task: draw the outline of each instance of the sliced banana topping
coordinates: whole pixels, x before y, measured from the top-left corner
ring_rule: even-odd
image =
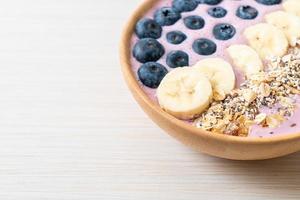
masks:
[[[248,27],[245,31],[244,34],[250,46],[260,55],[261,59],[266,59],[275,56],[282,56],[287,52],[289,44],[287,39],[283,31],[273,25],[265,23],[262,23]]]
[[[251,75],[256,74],[263,70],[263,64],[258,54],[255,50],[250,47],[246,45],[231,45],[227,50],[228,53],[234,65],[246,75],[246,77],[250,77]]]
[[[177,68],[173,70],[165,76],[157,90],[157,95],[160,106],[167,112],[172,115],[180,119],[191,119],[200,114],[206,109],[207,109],[211,101],[212,97],[212,87],[210,82],[207,77],[195,68],[191,67],[183,67],[181,68]]]
[[[271,24],[281,29],[285,34],[291,46],[296,46],[297,42],[300,38],[300,17],[297,16],[293,14],[282,11],[275,11],[277,12],[273,12],[265,16],[267,23]],[[300,0],[298,3],[300,4]]]
[[[234,89],[236,80],[234,72],[232,67],[229,63],[222,59],[218,58],[208,58],[202,60],[198,62],[195,66],[201,73],[206,75],[210,81],[212,85],[214,93],[214,99],[217,100],[222,100],[226,97],[224,96],[229,93]]]
[[[299,0],[286,0],[283,4],[283,6],[284,10],[290,13],[294,14],[298,16],[300,16],[300,4]]]

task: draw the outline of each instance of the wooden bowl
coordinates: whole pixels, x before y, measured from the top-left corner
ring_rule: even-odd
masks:
[[[185,144],[195,149],[213,156],[237,160],[257,160],[268,159],[283,156],[300,150],[300,133],[281,136],[277,136],[268,138],[247,138],[215,134],[198,129],[184,122],[177,119],[165,112],[145,94],[139,85],[132,71],[130,57],[131,59],[131,39],[136,22],[159,0],[145,0],[132,15],[126,26],[122,36],[120,47],[120,59],[124,76],[128,86],[137,102],[153,121],[156,123],[169,134]]]

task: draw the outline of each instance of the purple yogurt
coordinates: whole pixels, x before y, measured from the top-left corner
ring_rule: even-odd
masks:
[[[282,10],[282,5],[278,5],[268,6],[260,4],[253,0],[249,1],[243,0],[238,1],[236,0],[225,0],[216,6],[224,7],[228,12],[226,16],[222,18],[215,18],[209,15],[206,11],[213,6],[204,4],[200,4],[194,11],[182,13],[182,18],[192,15],[199,15],[205,19],[205,27],[199,30],[192,30],[187,28],[184,24],[182,19],[178,21],[172,26],[164,26],[163,29],[162,36],[158,40],[164,47],[166,52],[162,58],[157,61],[159,63],[167,67],[169,71],[173,70],[166,65],[166,57],[169,52],[175,50],[181,50],[185,52],[189,55],[189,64],[192,65],[196,64],[201,59],[212,57],[219,57],[224,59],[231,63],[234,68],[234,66],[226,52],[226,48],[233,44],[247,44],[246,40],[243,36],[243,31],[250,26],[259,23],[264,22],[264,16],[268,13],[279,10]],[[300,118],[300,109],[297,109],[292,117],[286,121],[279,127],[274,129],[268,128],[264,128],[260,126],[253,126],[250,131],[249,137],[267,137],[281,135],[285,134],[300,133],[300,126],[298,122]],[[207,56],[203,56],[196,54],[192,48],[193,42],[199,38],[207,38],[213,41],[217,44],[217,50],[213,55]],[[212,33],[213,27],[219,23],[228,23],[233,25],[236,29],[236,34],[232,39],[224,41],[215,39]],[[258,16],[252,20],[245,20],[237,17],[236,12],[237,8],[242,5],[249,5],[255,7],[259,12]],[[178,29],[187,35],[187,39],[185,41],[178,45],[171,44],[167,42],[166,35],[169,31],[177,31]],[[163,0],[158,2],[155,6],[146,13],[144,17],[153,18],[153,15],[156,10],[162,7],[171,6],[173,0]],[[157,103],[156,90],[146,87],[141,83],[139,82],[141,87],[151,100]],[[234,69],[237,81],[236,86],[238,87],[244,80],[244,76],[238,69]],[[142,64],[137,61],[133,56],[131,59],[132,69],[136,75],[139,68]],[[135,34],[132,37],[131,48],[139,40]],[[296,97],[298,108],[300,105],[300,96]],[[268,112],[275,112],[276,108],[275,109]]]

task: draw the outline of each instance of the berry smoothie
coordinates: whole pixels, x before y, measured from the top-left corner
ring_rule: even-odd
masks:
[[[132,68],[141,87],[152,101],[158,103],[156,92],[160,80],[164,77],[163,76],[177,67],[186,66],[193,66],[200,60],[207,58],[221,58],[232,64],[236,79],[236,86],[238,89],[245,80],[245,76],[234,64],[226,52],[226,49],[233,44],[248,44],[243,35],[244,30],[248,27],[265,21],[264,16],[269,13],[283,9],[281,1],[271,0],[259,0],[255,1],[237,0],[225,0],[221,1],[215,0],[194,0],[198,4],[193,6],[193,0],[187,7],[183,6],[181,1],[177,1],[177,4],[170,0],[161,0],[151,9],[145,14],[144,19],[154,19],[158,28],[153,31],[150,35],[137,28],[136,33],[132,37],[132,50],[135,55],[135,46],[141,39],[151,37],[162,45],[164,51],[157,51],[155,55],[158,59],[154,62],[160,66],[160,72],[161,76],[155,77],[152,82],[141,76],[138,72],[142,65],[149,62],[140,56],[138,60],[136,55],[131,58]],[[248,134],[249,137],[267,137],[285,134],[300,133],[300,126],[298,123],[300,116],[300,109],[296,109],[292,115],[278,127],[274,128],[266,128],[257,125],[253,125]],[[174,15],[174,21],[160,21],[158,10],[165,7],[172,8],[179,16]],[[218,34],[218,24],[225,26],[231,34],[223,35]],[[279,109],[275,107],[271,109],[261,108],[261,112],[274,113]],[[182,59],[179,63],[174,61],[173,57],[180,55]],[[300,98],[297,94],[295,97],[296,105],[300,106]],[[204,43],[205,48],[201,49]],[[200,40],[205,38],[205,42]],[[197,47],[197,39],[199,43]]]

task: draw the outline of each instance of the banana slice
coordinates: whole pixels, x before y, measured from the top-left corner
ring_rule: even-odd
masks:
[[[299,0],[286,0],[283,4],[283,6],[284,10],[290,13],[294,14],[298,16],[300,16],[300,4]]]
[[[277,12],[273,12],[265,16],[267,23],[271,24],[281,29],[285,34],[291,46],[296,46],[297,42],[300,38],[300,17],[297,16],[293,14],[282,11],[275,11]],[[300,0],[298,3],[300,4]]]
[[[287,52],[289,44],[287,39],[283,31],[273,25],[265,23],[261,23],[249,27],[245,30],[244,35],[248,41],[249,45],[260,55],[261,59],[266,59],[270,57],[277,56],[282,56]]]
[[[195,66],[201,73],[206,75],[210,81],[212,85],[213,91],[214,92],[213,96],[215,100],[222,100],[226,97],[224,96],[229,93],[234,89],[236,80],[234,72],[232,67],[229,63],[222,59],[218,58],[209,58],[201,60]]]
[[[231,45],[227,50],[228,53],[233,62],[234,65],[238,68],[248,77],[249,77],[254,74],[256,74],[263,70],[263,64],[258,54],[255,50],[250,47],[246,45]]]
[[[161,83],[157,90],[157,95],[160,106],[167,112],[172,115],[180,119],[185,119],[183,120],[191,119],[202,113],[209,105],[212,98],[212,87],[210,82],[207,77],[195,68],[191,67],[184,67],[180,68],[177,68],[168,73],[164,78]]]

